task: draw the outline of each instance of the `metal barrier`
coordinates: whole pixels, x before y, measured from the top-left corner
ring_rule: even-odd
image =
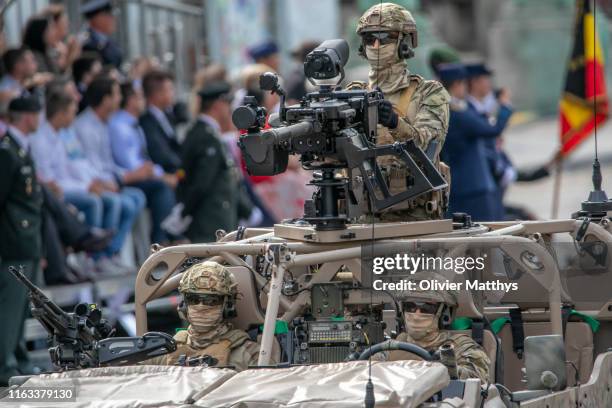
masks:
[[[174,74],[181,91],[185,91],[190,83],[196,70],[202,63],[205,31],[202,8],[188,5],[177,1],[161,0],[126,0],[119,4],[121,14],[119,28],[119,38],[126,54],[126,58],[130,59],[140,56],[156,57],[162,64],[166,68]]]
[[[126,63],[139,56],[156,57],[164,67],[174,74],[180,91],[186,91],[198,67],[202,66],[205,32],[203,11],[202,7],[192,6],[176,0],[124,0],[116,2],[118,12],[117,38],[123,49]],[[7,6],[4,15],[5,29],[8,45],[13,46],[19,44],[23,29],[28,19],[49,4],[50,0],[0,0],[0,7]],[[60,2],[65,6],[69,17],[72,34],[85,28],[85,23],[79,11],[81,4],[79,0],[64,0]]]

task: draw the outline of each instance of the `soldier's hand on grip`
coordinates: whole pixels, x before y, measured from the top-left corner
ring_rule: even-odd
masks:
[[[393,107],[391,102],[387,100],[383,100],[378,104],[378,109],[379,123],[384,126],[390,129],[395,129],[398,124],[398,117],[397,113],[393,109]]]

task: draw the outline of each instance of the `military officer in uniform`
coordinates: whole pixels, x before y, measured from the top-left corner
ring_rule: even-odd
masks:
[[[215,232],[219,229],[232,232],[238,225],[239,219],[249,219],[253,206],[241,186],[239,169],[221,137],[220,123],[227,123],[231,117],[229,94],[231,85],[222,81],[208,83],[200,92],[200,114],[196,122],[189,130],[181,147],[181,160],[184,172],[184,177],[179,184],[177,194],[184,207],[181,215],[193,219],[184,234],[193,242],[216,242]]]
[[[447,168],[438,158],[443,145],[448,127],[449,107],[449,95],[439,82],[425,79],[410,73],[405,60],[412,57],[417,44],[417,33],[415,21],[410,13],[404,7],[391,3],[383,3],[373,6],[364,13],[358,22],[357,33],[361,38],[360,55],[366,58],[370,66],[368,87],[372,89],[379,88],[383,92],[385,100],[379,106],[378,144],[391,144],[397,141],[413,140],[422,149],[428,153],[433,162],[444,176],[448,176]],[[411,201],[397,204],[378,216],[383,221],[413,221],[443,218],[447,205],[447,191],[439,191],[422,195]],[[396,193],[405,190],[408,177],[407,171],[399,160],[384,157],[379,159],[379,163],[386,174],[391,193]],[[363,83],[354,82],[349,84],[349,88],[365,87]]]
[[[454,312],[457,306],[457,293],[453,291],[435,290],[411,290],[403,293],[401,300],[402,313],[405,332],[400,333],[396,340],[417,345],[430,352],[437,352],[442,345],[450,344],[454,347],[458,379],[478,378],[484,383],[489,382],[489,373],[490,361],[484,349],[479,345],[468,335],[441,329],[445,325],[449,325],[454,317]],[[424,279],[442,282],[447,281],[441,275],[434,273],[421,273],[413,276],[412,281],[418,285],[418,281]],[[411,354],[403,351],[390,351],[385,356],[388,361],[400,360],[410,358]]]
[[[494,221],[499,219],[499,209],[497,187],[488,158],[487,143],[496,139],[504,129],[512,113],[508,95],[504,91],[498,96],[499,108],[495,121],[491,122],[484,116],[469,108],[465,98],[467,93],[466,88],[467,71],[462,64],[446,64],[439,67],[439,75],[441,79],[451,96],[450,121],[449,129],[442,154],[443,160],[450,165],[451,175],[454,183],[450,196],[449,213],[461,212],[470,214],[475,221]]]
[[[223,266],[215,262],[208,261],[191,266],[183,275],[178,288],[183,300],[179,306],[179,315],[190,323],[188,329],[180,331],[174,336],[177,343],[177,350],[172,353],[153,358],[142,363],[149,365],[179,365],[181,360],[185,361],[199,357],[209,356],[216,360],[216,366],[233,366],[239,371],[247,369],[249,365],[256,365],[259,353],[259,345],[250,339],[246,332],[233,328],[227,319],[236,315],[235,306],[237,291],[234,276]]]
[[[28,308],[27,290],[8,272],[9,265],[18,268],[23,265],[23,272],[30,280],[37,281],[42,249],[41,215],[43,200],[41,189],[36,179],[36,173],[33,160],[30,154],[28,135],[38,128],[41,106],[37,99],[32,97],[18,97],[10,102],[8,110],[9,126],[5,135],[0,138],[0,214],[0,320],[3,326],[0,335],[0,386],[6,385],[10,377],[19,374],[15,352],[22,337],[25,319]]]
[[[83,45],[83,51],[91,51],[100,55],[103,65],[112,65],[120,69],[123,59],[123,52],[119,46],[112,37],[116,29],[116,18],[113,14],[113,6],[111,0],[90,0],[81,7],[81,12],[88,21],[88,27],[86,33],[86,40]]]

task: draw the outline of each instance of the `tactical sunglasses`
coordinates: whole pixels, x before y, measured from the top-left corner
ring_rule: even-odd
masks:
[[[396,42],[398,38],[399,34],[398,32],[372,32],[364,34],[363,39],[365,45],[370,46],[374,45],[375,41],[378,40],[380,45],[384,45]]]
[[[215,295],[203,295],[188,293],[184,295],[185,302],[189,305],[195,305],[199,304],[209,306],[215,306],[222,305],[224,300],[223,296]]]
[[[414,313],[418,310],[422,313],[427,314],[435,314],[438,308],[438,304],[435,304],[423,302],[402,302],[402,308],[403,312]]]

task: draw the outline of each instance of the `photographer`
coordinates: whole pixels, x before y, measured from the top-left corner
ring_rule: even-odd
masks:
[[[414,140],[419,147],[428,153],[432,161],[448,181],[448,169],[439,159],[439,154],[442,148],[448,127],[449,110],[449,96],[440,83],[409,73],[405,60],[412,57],[417,44],[416,24],[411,14],[403,7],[390,3],[383,3],[372,7],[363,14],[358,23],[357,32],[361,37],[360,55],[366,58],[370,66],[368,87],[372,89],[379,88],[384,94],[385,99],[379,106],[378,144],[391,144],[397,141]],[[429,193],[415,199],[397,204],[386,210],[379,216],[382,221],[413,221],[443,218],[447,203],[448,189]],[[387,175],[389,185],[393,191],[394,184],[399,191],[405,189],[408,172],[397,160],[382,158],[379,163]]]

